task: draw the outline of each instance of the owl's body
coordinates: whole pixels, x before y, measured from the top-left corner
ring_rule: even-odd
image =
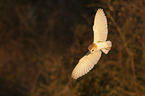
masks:
[[[91,50],[89,51],[93,50],[94,51],[93,49],[95,48],[96,51],[101,50],[101,51],[105,49],[107,50],[111,50],[109,49],[113,46],[112,45],[111,41],[103,41],[105,42],[93,43],[90,45],[89,44],[88,50]],[[106,53],[105,52],[105,54],[106,54]]]
[[[108,54],[109,50],[111,49],[112,45],[111,41],[106,41],[108,33],[107,22],[106,16],[105,15],[102,9],[98,9],[98,10],[95,16],[93,28],[94,34],[94,40],[92,44],[88,46],[88,48],[89,52],[83,57],[79,60],[79,62],[75,68],[74,69],[72,73],[72,78],[76,79],[84,75],[90,71],[98,61],[100,59],[102,52],[106,54]]]

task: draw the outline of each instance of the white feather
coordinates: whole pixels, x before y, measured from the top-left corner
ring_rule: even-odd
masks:
[[[96,51],[96,52],[88,54],[83,57],[79,60],[79,62],[74,69],[72,73],[72,78],[76,79],[84,75],[90,71],[94,66],[96,63],[97,65],[98,60],[100,59],[101,55],[102,52],[100,51]]]
[[[106,16],[105,15],[102,9],[98,9],[98,11],[97,11],[95,16],[93,28],[94,34],[94,42],[97,43],[99,42],[97,41],[106,41],[108,33],[107,22]]]
[[[108,54],[108,53],[110,50],[111,49],[107,50],[109,49],[101,49],[103,53]]]
[[[106,41],[101,44],[104,48],[102,48],[100,49],[104,52],[102,53],[108,54],[108,53],[110,50],[112,46],[112,45],[111,41]]]
[[[112,45],[111,41],[103,41],[105,42],[101,42],[97,43],[97,47],[99,50],[102,49],[109,47],[112,47]]]

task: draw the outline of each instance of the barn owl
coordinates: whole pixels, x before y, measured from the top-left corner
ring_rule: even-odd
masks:
[[[94,36],[93,43],[90,45],[88,47],[89,52],[83,57],[80,59],[78,63],[74,69],[72,73],[72,77],[73,79],[77,79],[82,76],[86,74],[93,68],[96,63],[97,65],[97,63],[101,56],[102,52],[106,54],[108,54],[109,50],[111,49],[112,45],[111,41],[106,41],[108,33],[107,22],[106,16],[105,15],[103,11],[103,9],[98,9],[95,16],[93,28]]]

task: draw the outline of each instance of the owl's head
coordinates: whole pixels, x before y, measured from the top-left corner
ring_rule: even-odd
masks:
[[[97,49],[97,45],[95,43],[91,43],[93,44],[89,45],[88,50],[92,53],[96,51]]]

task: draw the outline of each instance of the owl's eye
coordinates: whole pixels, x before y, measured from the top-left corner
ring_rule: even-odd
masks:
[[[91,51],[94,52],[94,49]]]

